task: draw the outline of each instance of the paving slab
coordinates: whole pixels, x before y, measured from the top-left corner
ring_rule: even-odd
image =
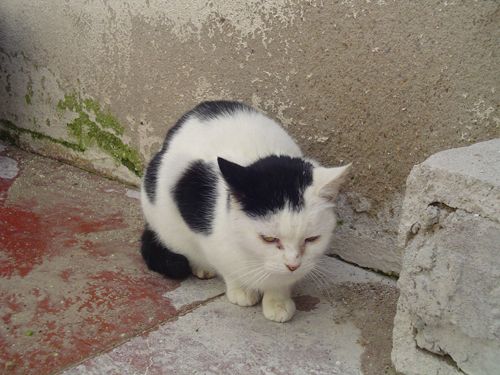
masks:
[[[397,297],[394,281],[352,266],[336,259],[327,258],[323,265],[326,278],[321,281],[309,279],[299,284],[294,296],[298,311],[291,322],[283,324],[272,322],[265,319],[259,306],[245,308],[233,305],[223,296],[219,296],[146,334],[135,338],[107,353],[91,359],[74,368],[64,371],[64,375],[91,374],[249,374],[339,374],[345,375],[374,374],[380,375],[392,371],[389,358],[394,301]],[[178,309],[184,307],[190,300],[204,298],[223,292],[223,283],[216,279],[208,281],[189,279],[182,287],[165,294]]]
[[[398,292],[394,280],[353,266],[336,259],[326,257],[322,266],[322,275],[303,281],[296,289],[295,296],[298,312],[291,322],[280,324],[263,318],[260,306],[244,308],[230,304],[224,296],[224,285],[219,279],[205,280],[190,278],[181,283],[169,280],[147,270],[140,257],[138,240],[142,225],[137,190],[72,167],[0,144],[0,328],[0,374],[189,374],[362,374],[369,375],[394,374],[390,361],[392,324]]]

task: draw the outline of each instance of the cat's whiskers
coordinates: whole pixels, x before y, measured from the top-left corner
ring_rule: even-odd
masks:
[[[247,265],[243,267],[241,267],[228,273],[229,276],[232,276],[237,277],[245,275],[248,272],[250,272],[256,269],[257,267],[254,265]]]
[[[244,279],[248,278],[257,273],[259,273],[263,270],[261,262],[250,262],[229,274],[235,278],[236,279]]]
[[[328,263],[327,260],[328,258],[326,257],[322,257],[318,263],[316,268],[326,277],[330,277],[332,278],[336,276],[333,271],[327,268]]]
[[[330,288],[331,284],[328,278],[319,267],[320,266],[316,265],[315,266],[311,272],[311,275],[314,275],[314,278],[319,281],[317,282],[320,284],[317,284],[321,292],[326,295],[330,300],[332,297],[330,293]]]
[[[325,280],[329,281],[329,277],[330,278],[334,276],[332,272],[330,271],[321,267],[322,266],[318,266],[316,267],[315,268],[316,272],[318,272]]]
[[[243,287],[257,289],[257,285],[261,280],[262,279],[267,277],[268,272],[262,269],[259,269],[254,273],[250,275],[243,280],[242,281],[242,285]]]
[[[325,288],[323,284],[323,283],[314,272],[312,272],[309,274],[309,278],[317,288],[320,294],[321,295],[325,296],[329,299],[330,299],[330,295],[328,289]]]
[[[308,275],[309,278],[318,289],[319,289],[321,293],[323,289],[323,286],[318,278],[318,277],[314,271],[313,269]]]
[[[255,289],[259,289],[259,284],[260,284],[264,281],[269,277],[270,273],[265,271],[262,275],[252,282],[251,286]]]
[[[285,269],[279,266],[273,264],[273,265],[268,266],[268,269],[269,267],[270,271],[273,271],[279,273],[284,273]]]
[[[253,270],[258,269],[261,264],[261,262],[255,261],[249,261],[245,263],[240,267],[233,271],[228,274],[230,275],[228,276],[237,278],[239,277],[243,277],[248,273],[252,272]]]

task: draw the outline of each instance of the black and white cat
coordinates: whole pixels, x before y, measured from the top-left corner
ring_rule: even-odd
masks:
[[[150,269],[172,278],[183,278],[192,273],[200,278],[209,278],[219,274],[225,281],[227,298],[233,303],[242,306],[250,306],[258,303],[262,294],[263,314],[270,320],[284,322],[292,318],[296,308],[290,294],[292,286],[312,270],[329,245],[336,222],[333,206],[341,183],[345,180],[349,167],[325,168],[312,160],[304,158],[298,146],[278,124],[260,112],[242,103],[226,101],[202,102],[182,117],[168,133],[161,150],[151,160],[144,179],[141,194],[142,206],[147,224],[142,239],[142,255]]]

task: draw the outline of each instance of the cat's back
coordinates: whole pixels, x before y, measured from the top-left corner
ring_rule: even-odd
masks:
[[[241,165],[248,165],[261,158],[272,155],[284,155],[301,158],[302,154],[297,145],[281,126],[262,113],[243,103],[230,101],[202,102],[192,110],[183,115],[169,131],[161,149],[149,163],[143,182],[142,204],[146,212],[161,207],[172,204],[175,197],[177,207],[182,200],[185,206],[196,205],[197,210],[190,210],[197,219],[203,216],[199,214],[200,202],[206,201],[212,206],[212,197],[216,195],[217,185],[220,181],[217,160],[218,156]],[[202,206],[202,211],[209,212]]]
[[[301,156],[301,151],[293,140],[280,125],[262,113],[243,103],[228,101],[214,101],[210,102],[203,102],[182,117],[167,136],[165,153],[174,156],[180,154],[199,160],[214,162],[219,156],[244,165],[271,154],[281,154],[293,156]]]

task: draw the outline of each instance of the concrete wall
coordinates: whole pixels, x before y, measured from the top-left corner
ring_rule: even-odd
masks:
[[[0,4],[0,135],[38,152],[136,184],[144,163],[158,147],[168,128],[184,112],[200,100],[222,98],[245,100],[281,121],[308,154],[331,166],[353,161],[354,174],[341,203],[342,223],[334,250],[348,260],[389,272],[400,271],[400,253],[395,243],[399,209],[405,179],[412,166],[438,150],[492,138],[500,133],[499,84],[500,71],[495,43],[500,38],[498,1],[473,1],[311,0],[242,0],[138,1],[125,0],[55,1],[3,0]]]

